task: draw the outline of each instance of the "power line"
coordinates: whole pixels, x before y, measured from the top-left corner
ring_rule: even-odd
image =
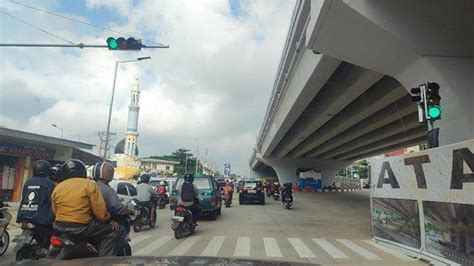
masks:
[[[0,10],[0,12],[4,14],[29,26],[47,34],[61,40],[69,43],[75,45],[75,43],[68,40],[59,36],[49,32],[34,25],[24,20],[14,16],[2,10]]]
[[[74,18],[72,18],[59,14],[49,11],[45,10],[35,7],[23,4],[10,0],[11,3],[28,8],[41,12],[58,17],[80,23],[84,25],[90,26],[104,30],[115,33],[123,35],[130,37],[135,37],[130,34],[118,31],[108,28],[101,26],[96,25],[91,23],[82,21]],[[163,45],[164,44],[160,43],[150,40],[144,39],[141,39],[144,41],[157,44],[159,45]]]

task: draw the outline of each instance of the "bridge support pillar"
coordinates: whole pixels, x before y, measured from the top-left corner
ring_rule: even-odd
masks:
[[[331,186],[335,180],[335,177],[337,173],[337,170],[329,169],[322,169],[321,172],[322,186]]]
[[[278,165],[274,165],[272,166],[276,173],[280,184],[282,184],[286,182],[292,182],[293,184],[297,184],[298,180],[297,169],[298,168],[294,166]]]

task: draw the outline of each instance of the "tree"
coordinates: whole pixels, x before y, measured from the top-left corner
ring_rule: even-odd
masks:
[[[358,174],[360,179],[367,179],[368,177],[368,162],[367,160],[363,160],[353,164],[353,172]]]
[[[196,159],[190,151],[189,149],[181,148],[180,148],[174,152],[170,155],[156,156],[150,156],[149,158],[166,160],[179,162],[179,164],[174,166],[174,172],[178,175],[183,175],[185,174],[185,170],[186,164],[187,166],[187,173],[195,173],[196,169]],[[187,159],[187,165],[186,163],[186,156],[188,157]]]

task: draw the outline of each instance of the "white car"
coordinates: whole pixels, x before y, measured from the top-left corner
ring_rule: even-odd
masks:
[[[136,198],[137,194],[137,190],[133,184],[127,181],[123,180],[117,180],[113,179],[109,184],[117,193],[119,198],[124,204],[128,204],[131,200],[131,199]]]

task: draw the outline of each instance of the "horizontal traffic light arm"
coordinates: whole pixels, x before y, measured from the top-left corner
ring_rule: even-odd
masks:
[[[5,44],[0,43],[0,47],[20,47],[35,48],[33,47],[40,48],[52,47],[69,48],[81,48],[79,49],[88,48],[108,48],[108,46],[106,45],[86,44],[82,43],[74,44],[42,44],[20,43],[3,43]],[[142,44],[141,48],[169,48],[169,45],[146,45]]]

